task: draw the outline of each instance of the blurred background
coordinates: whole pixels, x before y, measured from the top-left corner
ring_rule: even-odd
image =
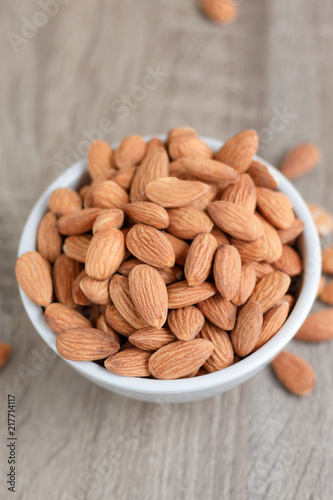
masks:
[[[257,129],[261,143],[259,154],[277,167],[286,151],[301,142],[311,141],[322,149],[323,159],[319,168],[294,183],[307,201],[320,204],[332,211],[333,103],[333,2],[240,0],[238,19],[226,27],[212,22],[201,13],[197,0],[79,0],[2,0],[0,11],[1,48],[0,111],[1,200],[0,225],[1,319],[0,340],[12,343],[12,358],[0,375],[1,414],[9,392],[16,394],[19,441],[18,491],[15,498],[34,500],[56,499],[175,500],[228,499],[327,500],[333,498],[333,407],[332,344],[311,345],[297,344],[297,352],[310,361],[318,376],[317,386],[311,397],[300,399],[284,391],[269,369],[227,394],[197,403],[164,407],[125,399],[95,386],[78,375],[60,359],[49,353],[29,322],[18,295],[13,271],[20,232],[33,204],[47,185],[72,163],[86,155],[90,141],[99,137],[112,143],[131,133],[156,134],[178,126],[193,126],[200,134],[224,140],[245,128]],[[2,441],[0,471],[6,471],[6,451]],[[4,473],[0,473],[1,499],[7,496]],[[4,428],[7,416],[0,416]]]

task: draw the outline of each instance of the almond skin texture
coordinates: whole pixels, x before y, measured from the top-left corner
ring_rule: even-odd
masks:
[[[82,207],[82,202],[81,198],[77,192],[69,188],[58,188],[50,194],[49,203],[49,209],[58,217],[62,216],[69,213],[79,211]]]
[[[203,326],[205,322],[205,318],[201,312],[197,308],[193,306],[186,307],[172,310],[169,311],[168,319],[168,323],[169,327],[172,332],[179,340],[183,340],[185,341],[190,340],[197,336]]]
[[[249,300],[250,301],[256,301],[260,303],[263,313],[267,312],[270,309],[278,303],[286,293],[290,285],[290,277],[286,274],[280,271],[276,271],[265,276],[259,281],[254,290]]]
[[[269,222],[274,226],[280,229],[288,229],[293,224],[295,217],[290,200],[283,193],[260,187],[261,188],[257,188],[257,202],[259,210],[267,220]]]
[[[79,211],[73,213],[67,214],[59,218],[57,222],[56,226],[59,232],[64,235],[79,235],[86,232],[91,230],[97,217],[102,211],[100,208],[86,208]]]
[[[116,166],[121,169],[122,168],[128,167],[139,164],[145,156],[146,145],[142,137],[138,135],[132,135],[125,138],[120,144],[117,150],[115,151],[114,156]]]
[[[333,246],[331,246],[324,249],[323,248],[322,255],[322,270],[324,273],[333,274]]]
[[[305,341],[310,342],[322,342],[329,341],[333,339],[333,309],[326,309],[310,314],[300,329],[297,333],[295,337],[296,339]]]
[[[317,165],[321,159],[321,153],[319,149],[312,144],[304,143],[291,150],[286,156],[283,161],[281,167],[281,171],[286,177],[291,178],[295,178],[303,175],[314,169]]]
[[[85,270],[84,270],[80,272],[80,273],[75,279],[73,283],[72,292],[72,294],[75,304],[86,306],[91,304],[91,301],[85,296],[80,287],[80,284],[83,278],[87,276],[87,274]]]
[[[120,344],[121,342],[121,336],[110,327],[106,321],[105,317],[106,316],[102,314],[98,319],[96,325],[97,329],[98,329],[109,335],[113,338]]]
[[[261,187],[272,189],[277,189],[277,183],[273,177],[269,172],[266,166],[260,162],[253,160],[247,172],[253,180],[256,186]]]
[[[105,313],[105,317],[107,324],[117,332],[126,337],[129,337],[136,329],[124,319],[114,305],[106,307]]]
[[[234,352],[233,347],[228,334],[225,331],[206,321],[200,333],[200,338],[203,338],[209,341],[214,345],[214,349],[211,355],[203,365],[206,370],[211,373],[225,368],[233,364],[234,358]]]
[[[196,201],[210,190],[210,186],[199,181],[181,180],[175,177],[166,177],[150,182],[146,187],[146,195],[149,200],[165,208],[176,208],[190,205]]]
[[[132,348],[128,348],[120,352],[109,357],[105,362],[105,366],[109,371],[118,375],[130,377],[146,377],[150,376],[150,372],[148,369],[148,363],[151,356],[151,352],[133,347]]]
[[[245,130],[228,140],[215,155],[215,159],[235,169],[240,174],[247,171],[252,161],[253,156],[256,154],[259,141],[257,132],[253,130]]]
[[[272,264],[275,269],[284,272],[292,277],[297,276],[302,273],[303,268],[301,259],[299,255],[293,248],[288,245],[283,245],[282,256]]]
[[[117,229],[111,229],[108,231],[99,232],[94,235],[89,245],[86,258],[86,271],[88,275],[98,280],[104,280],[110,278],[116,271],[124,258],[125,250],[125,239],[123,233]]]
[[[213,183],[225,186],[235,183],[239,178],[239,174],[231,167],[215,160],[195,157],[190,157],[186,158],[182,158],[173,162],[173,168],[179,168],[184,170],[189,174],[205,182]]]
[[[333,280],[332,280],[326,285],[324,284],[323,288],[320,294],[320,298],[322,301],[323,302],[330,305],[333,305]]]
[[[256,351],[265,344],[278,332],[285,322],[288,316],[289,312],[289,306],[288,302],[284,302],[269,310],[264,316],[263,321],[262,328],[260,332],[259,336],[253,350]]]
[[[77,329],[69,329],[60,333],[56,339],[56,344],[58,352],[63,358],[75,361],[90,361],[103,359],[118,351],[119,349],[119,343],[109,335],[99,330],[92,328],[81,328]]]
[[[126,237],[126,246],[133,255],[147,264],[157,267],[172,267],[175,262],[175,254],[171,244],[164,234],[156,229],[150,226],[142,224],[135,224],[129,231]]]
[[[227,201],[214,201],[208,205],[208,212],[215,224],[228,234],[243,241],[254,241],[263,235],[264,228],[262,224],[255,215],[243,207]]]
[[[74,235],[66,238],[65,242],[63,246],[64,253],[70,258],[79,262],[84,263],[86,259],[87,252],[92,236],[90,235]]]
[[[146,185],[157,179],[167,177],[169,176],[169,159],[166,150],[163,148],[157,148],[147,155],[139,166],[133,179],[130,191],[130,198],[131,202],[138,201],[146,201],[147,199],[145,192]]]
[[[107,305],[111,304],[111,301],[109,293],[109,279],[103,280],[97,280],[89,276],[86,276],[81,280],[80,285],[81,290],[84,294],[92,303],[102,305]]]
[[[216,198],[218,191],[217,187],[214,185],[210,184],[209,186],[208,184],[208,190],[195,201],[191,203],[190,207],[191,206],[198,209],[199,210],[206,210],[206,209],[210,202],[211,202]]]
[[[283,249],[282,244],[277,231],[269,222],[267,222],[265,218],[260,215],[262,214],[256,213],[257,218],[259,219],[262,224],[264,228],[264,232],[262,238],[265,243],[266,243],[268,252],[264,260],[268,263],[272,263],[276,261],[282,257]]]
[[[236,183],[230,186],[225,189],[222,195],[221,200],[231,202],[241,206],[253,213],[256,207],[256,190],[255,185],[251,177],[247,174],[242,174],[239,179]]]
[[[315,375],[311,366],[302,358],[289,351],[282,351],[272,362],[272,367],[277,377],[284,386],[291,392],[297,395],[302,396],[309,394],[315,386]]]
[[[218,248],[216,252],[213,269],[215,285],[221,296],[230,301],[236,294],[238,290],[240,282],[242,269],[241,257],[238,251],[234,246],[228,245],[223,245]]]
[[[92,179],[103,178],[112,167],[112,159],[113,153],[112,149],[109,144],[101,140],[96,140],[91,143],[88,154],[88,170],[90,175]]]
[[[110,295],[113,302],[119,312],[124,319],[128,323],[136,329],[140,329],[148,326],[147,322],[142,318],[140,314],[136,308],[131,296],[129,287],[128,278],[119,275],[115,275],[111,280],[110,287]],[[115,327],[109,320],[108,314],[106,310],[106,319],[110,326],[120,333],[123,333]]]
[[[231,299],[232,303],[238,306],[245,304],[251,295],[255,287],[256,283],[256,274],[255,269],[252,263],[247,263],[242,266],[240,280],[237,290],[236,294]]]
[[[234,22],[238,15],[238,9],[237,5],[234,0],[200,0],[201,7],[205,15],[212,20],[219,23],[225,24],[229,24]]]
[[[309,209],[315,222],[318,232],[320,236],[325,237],[329,235],[333,230],[333,218],[332,214],[319,205],[312,204],[308,204]]]
[[[184,270],[186,279],[189,286],[196,286],[202,284],[208,277],[210,273],[217,245],[216,239],[209,233],[200,233],[193,241],[188,252],[185,264],[185,268]]]
[[[229,241],[227,237],[223,231],[216,226],[215,225],[211,231],[211,233],[215,238],[217,242],[218,246],[229,244]]]
[[[287,244],[293,241],[301,235],[304,230],[304,222],[296,218],[295,219],[292,225],[287,229],[280,229],[277,231],[282,244]]]
[[[142,223],[156,228],[157,229],[164,229],[168,227],[169,223],[169,217],[167,211],[156,203],[143,201],[141,202],[134,202],[129,204],[124,207],[124,212],[131,218],[133,222],[138,223]]]
[[[0,342],[0,370],[6,363],[10,355],[11,348],[9,344],[2,342]]]
[[[129,202],[129,198],[127,192],[120,186],[115,182],[111,180],[106,180],[95,187],[92,192],[91,197],[91,206],[106,209],[110,209],[115,208],[122,209]]]
[[[169,219],[169,225],[166,231],[179,238],[193,240],[199,233],[210,232],[213,226],[213,222],[206,213],[193,207],[189,206],[185,207],[172,209],[168,209]]]
[[[52,301],[53,291],[52,281],[50,273],[50,265],[36,250],[22,254],[17,260],[15,270],[16,278],[22,289],[29,298],[31,300],[36,304],[45,307]]]
[[[180,158],[187,157],[196,157],[212,159],[213,153],[210,147],[205,143],[197,137],[185,136],[179,136],[172,139],[169,145],[169,153],[172,160],[176,160]]]
[[[57,217],[50,211],[45,214],[39,225],[37,233],[37,249],[40,254],[47,260],[52,263],[54,262],[61,252],[62,242],[62,238],[58,231],[56,228]]]
[[[256,261],[254,262],[259,262],[265,260],[268,255],[269,250],[264,238],[261,237],[255,241],[251,242],[247,242],[234,238],[230,238],[230,244],[236,247],[241,257],[242,262],[246,263]]]
[[[186,281],[180,281],[167,286],[168,294],[168,305],[169,309],[175,309],[187,307],[198,303],[211,297],[216,294],[216,289],[213,283],[206,282],[202,284],[195,287],[190,287]]]
[[[238,316],[236,326],[231,333],[231,339],[236,355],[243,357],[247,356],[252,351],[256,344],[262,327],[263,319],[263,314],[259,302],[253,301],[244,306]]]
[[[97,216],[92,228],[93,234],[114,228],[121,229],[123,225],[124,219],[124,212],[121,210],[116,208],[114,209],[109,209],[101,210]]]
[[[216,295],[198,303],[197,305],[199,309],[209,321],[221,329],[229,331],[233,329],[236,323],[236,319],[237,307],[217,293]]]
[[[165,236],[169,241],[170,242],[175,254],[175,262],[179,265],[184,267],[185,263],[188,251],[190,246],[187,242],[172,235],[166,232],[164,234]]]
[[[165,345],[178,339],[173,334],[168,328],[162,328],[148,327],[143,329],[135,331],[129,338],[130,342],[135,346],[141,349],[150,351],[154,351],[159,349]]]
[[[50,328],[57,334],[65,330],[71,329],[88,328],[92,327],[91,322],[85,317],[77,311],[62,304],[58,303],[52,303],[47,306],[44,313],[44,317],[45,321]]]
[[[120,186],[125,190],[128,191],[130,187],[137,170],[137,166],[133,166],[129,167],[126,167],[119,170],[115,172],[112,176],[110,180],[114,181],[116,183]]]
[[[168,295],[166,286],[162,277],[156,268],[146,265],[138,265],[129,273],[129,288],[132,299],[141,317],[150,325],[157,328],[161,328],[164,324],[166,322],[168,310]]]
[[[146,144],[146,156],[151,152],[156,149],[160,148],[160,147],[164,148],[164,144],[160,139],[156,138],[151,138]]]
[[[172,140],[176,137],[181,136],[186,136],[197,137],[197,133],[193,128],[189,127],[178,127],[170,130],[167,137],[166,144],[169,145]]]
[[[80,266],[78,262],[68,257],[64,254],[61,254],[57,259],[53,267],[52,273],[53,283],[55,295],[57,299],[61,304],[74,308],[76,304],[75,304],[72,293],[74,283],[76,279],[80,272]]]
[[[257,280],[258,280],[270,273],[274,272],[274,268],[271,265],[264,262],[260,262],[253,261],[251,264],[255,271]]]
[[[192,373],[200,368],[210,356],[214,349],[214,345],[210,342],[204,339],[194,339],[186,342],[179,340],[166,345],[160,349],[150,357],[148,367],[150,372],[155,378],[165,380],[177,379],[188,376]]]

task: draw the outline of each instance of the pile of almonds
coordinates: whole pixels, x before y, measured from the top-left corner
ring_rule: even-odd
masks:
[[[115,151],[104,141],[93,141],[89,152],[88,167],[91,181],[77,192],[68,188],[57,189],[50,196],[49,209],[40,223],[37,238],[37,251],[22,254],[16,264],[16,278],[29,299],[44,308],[45,321],[55,333],[58,353],[66,359],[103,362],[108,370],[118,375],[170,379],[193,377],[223,369],[256,351],[277,333],[288,317],[301,282],[302,262],[297,250],[297,239],[303,230],[304,224],[295,217],[290,199],[276,189],[276,182],[263,164],[252,159],[258,148],[258,134],[252,130],[246,130],[228,140],[215,155],[192,128],[171,129],[165,143],[155,137],[146,143],[141,136],[133,135],[125,138]]]

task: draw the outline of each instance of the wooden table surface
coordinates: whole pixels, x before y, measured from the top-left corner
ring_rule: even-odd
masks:
[[[232,27],[217,26],[202,17],[194,0],[95,0],[54,0],[48,14],[41,14],[40,1],[3,0],[0,9],[2,75],[0,82],[1,211],[0,216],[1,321],[0,340],[12,342],[12,359],[1,373],[1,474],[0,497],[28,500],[106,500],[260,500],[324,500],[333,499],[333,372],[332,368],[333,344],[309,345],[293,342],[289,347],[309,360],[317,374],[317,385],[311,396],[301,399],[284,392],[269,367],[243,385],[223,395],[196,403],[162,407],[158,419],[155,405],[127,399],[101,389],[80,376],[49,350],[31,325],[20,301],[13,271],[20,232],[31,207],[44,189],[64,168],[86,153],[87,141],[97,133],[112,143],[131,133],[148,134],[162,132],[179,125],[194,126],[203,135],[224,139],[245,128],[257,128],[262,142],[260,154],[276,165],[288,148],[303,141],[313,141],[323,149],[323,160],[318,170],[295,182],[307,200],[320,203],[333,210],[332,182],[333,68],[333,2],[260,0],[240,1],[240,17]],[[6,491],[6,408],[8,392],[17,396],[18,464],[16,495]]]

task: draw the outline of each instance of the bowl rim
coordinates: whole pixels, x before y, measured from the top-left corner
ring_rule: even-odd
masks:
[[[268,162],[255,154],[254,159],[264,164],[277,182],[279,190],[285,193],[293,202],[295,213],[305,224],[303,236],[304,242],[304,252],[303,261],[305,269],[303,280],[299,296],[289,317],[280,330],[263,346],[255,352],[237,363],[219,371],[198,377],[172,380],[159,380],[115,375],[94,362],[72,361],[61,358],[79,372],[90,379],[102,385],[139,393],[158,394],[162,395],[188,393],[207,390],[241,380],[263,367],[277,355],[294,336],[307,317],[315,300],[321,274],[321,248],[319,236],[313,219],[305,201],[297,190],[286,177]],[[47,187],[34,205],[23,227],[18,248],[18,257],[27,251],[36,250],[36,236],[38,225],[41,219],[41,214],[46,212],[48,197],[56,188],[66,186],[77,181],[87,171],[87,160],[83,158],[68,168]],[[19,286],[19,290],[22,302],[31,322],[39,334],[53,351],[58,354],[55,341],[56,336],[44,321],[42,308],[31,301]],[[215,151],[221,147],[223,141],[199,135],[199,137]],[[143,136],[146,141],[154,137],[166,140],[165,133]],[[116,148],[118,144],[111,145]]]

